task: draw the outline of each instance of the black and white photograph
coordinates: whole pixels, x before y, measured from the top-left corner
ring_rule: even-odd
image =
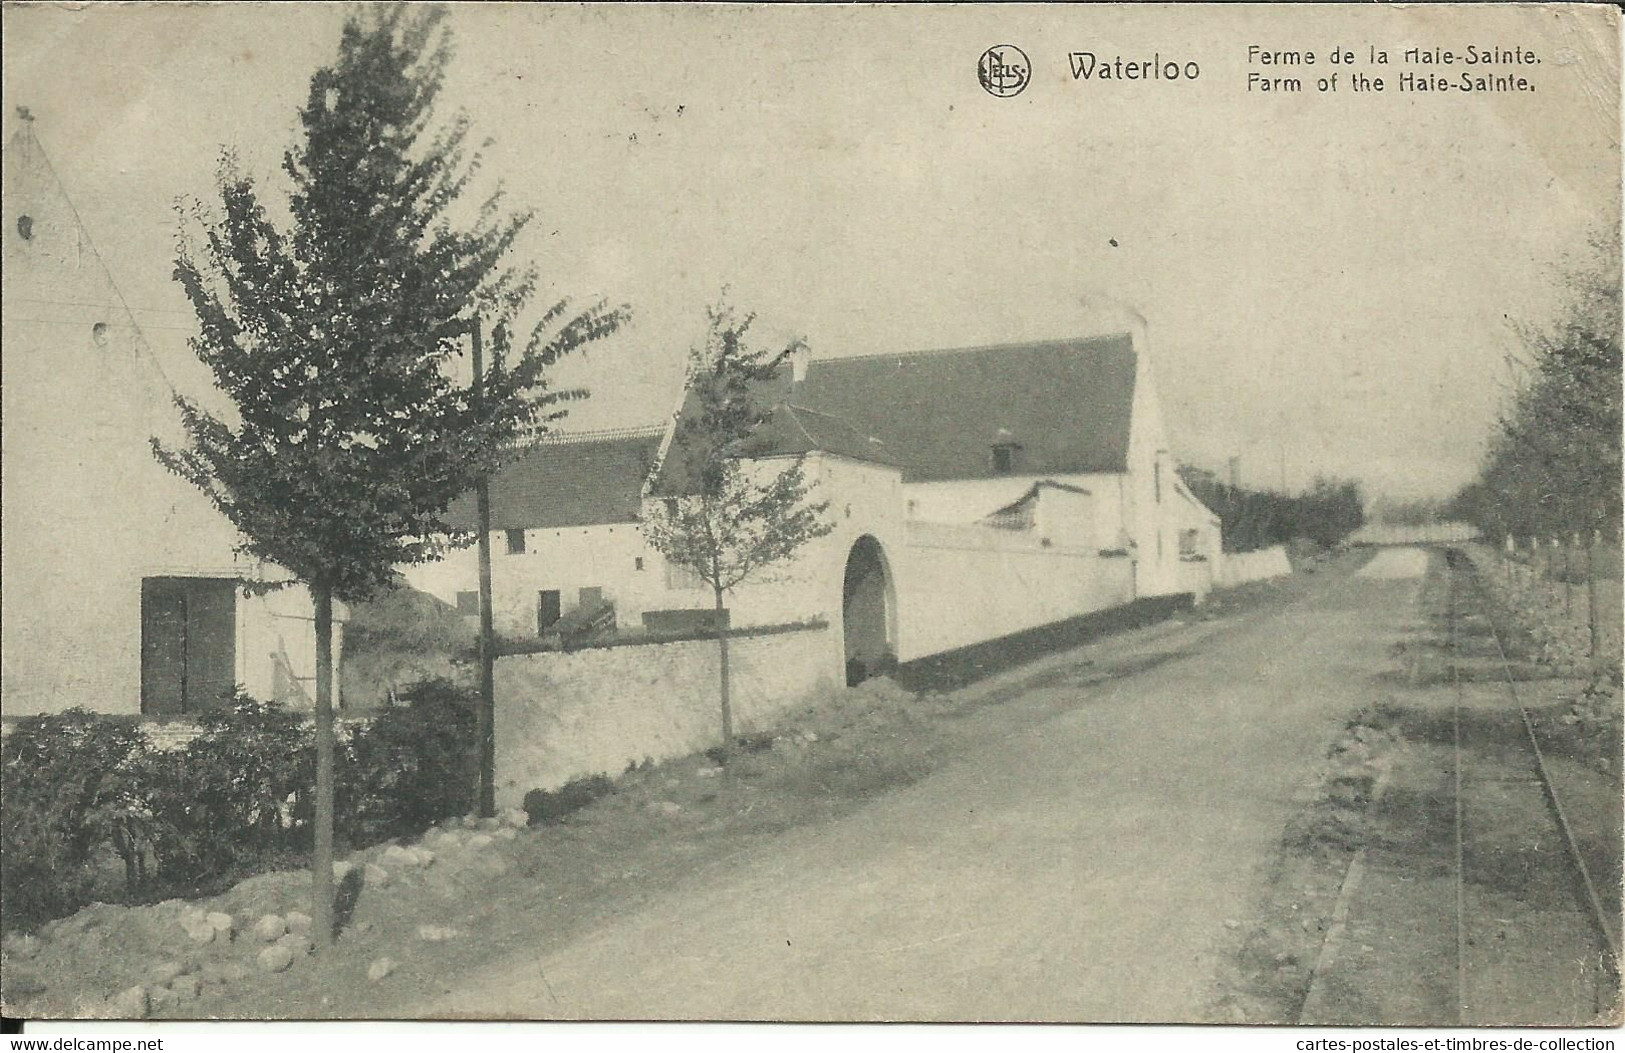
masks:
[[[0,685],[0,1005],[9,1024],[318,1021],[1195,1024],[1186,1038],[1261,1028],[1619,1028],[1622,877],[1621,11],[1608,5],[13,3],[3,6],[3,681]]]

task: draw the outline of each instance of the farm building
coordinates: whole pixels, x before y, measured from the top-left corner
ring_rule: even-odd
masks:
[[[281,580],[278,569],[242,560],[235,552],[237,533],[200,493],[159,466],[149,447],[154,436],[174,445],[183,438],[168,379],[94,246],[24,112],[4,155],[3,340],[4,344],[3,695],[6,716],[57,712],[77,705],[107,713],[183,716],[217,704],[239,684],[256,697],[299,703],[313,693],[315,643],[309,596],[298,586],[249,597],[243,584]]]
[[[918,659],[1149,596],[1208,592],[1221,551],[1220,522],[1179,481],[1166,438],[1142,331],[1031,343],[846,358],[794,358],[758,396],[773,407],[764,461],[799,456],[835,530],[805,547],[780,573],[738,589],[728,600],[733,627],[823,623],[833,628],[818,664],[837,680],[851,667]],[[709,589],[645,544],[637,525],[641,504],[683,492],[661,454],[677,428],[675,420],[664,427],[559,438],[539,446],[491,482],[494,621],[499,635],[529,638],[590,621],[634,635],[665,612],[710,607]],[[477,557],[472,547],[406,573],[413,585],[477,615]]]

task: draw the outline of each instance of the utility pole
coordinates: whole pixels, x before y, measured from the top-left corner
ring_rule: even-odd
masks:
[[[1587,608],[1589,655],[1594,668],[1598,663],[1599,653],[1598,618],[1598,610],[1596,588],[1596,575],[1594,563],[1595,552],[1600,540],[1600,531],[1594,528],[1587,533],[1586,562]]]
[[[479,636],[477,647],[480,671],[479,700],[476,716],[476,734],[478,753],[478,813],[483,817],[495,816],[494,783],[494,639],[492,603],[489,479],[482,474],[476,487],[478,542]],[[477,406],[483,401],[483,337],[480,316],[476,313],[472,321],[473,396]]]
[[[1286,412],[1283,408],[1278,417],[1280,431],[1279,438],[1279,456],[1280,492],[1284,496],[1288,493],[1287,486],[1287,444],[1288,436],[1287,427]]]

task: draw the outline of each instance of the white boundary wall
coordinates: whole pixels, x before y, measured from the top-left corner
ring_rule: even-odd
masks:
[[[1225,553],[1219,564],[1219,572],[1215,585],[1220,588],[1232,587],[1250,582],[1291,575],[1292,568],[1284,546],[1279,545],[1268,548],[1244,553]]]
[[[618,775],[631,763],[681,756],[721,743],[717,642],[712,638],[500,656],[495,665],[496,790],[498,807],[519,807],[532,789],[552,790],[575,778],[600,773]],[[830,672],[839,665],[840,638],[836,630],[823,627],[732,637],[729,642],[733,716],[736,733],[771,728],[786,711],[816,692],[834,689]]]

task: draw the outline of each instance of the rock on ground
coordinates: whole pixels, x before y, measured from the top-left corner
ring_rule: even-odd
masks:
[[[197,998],[201,994],[202,986],[202,978],[197,974],[186,974],[175,978],[169,983],[168,988],[172,993],[176,1001],[189,1001]]]
[[[449,926],[426,924],[418,926],[418,937],[425,942],[443,942],[457,937],[460,933],[456,928]]]
[[[202,915],[189,915],[181,918],[181,925],[187,936],[192,942],[201,945],[211,943],[217,937],[217,931]]]
[[[312,921],[309,915],[296,911],[287,913],[286,920],[287,932],[302,936],[307,936],[311,933]]]
[[[121,992],[109,1000],[106,1006],[107,1016],[118,1019],[145,1019],[150,1013],[150,1004],[148,990],[145,986],[137,985]]]
[[[287,930],[287,922],[281,915],[267,914],[260,917],[252,929],[253,934],[263,942],[270,942],[280,938]]]
[[[262,950],[257,957],[258,964],[262,971],[274,973],[284,971],[290,967],[294,959],[293,950],[279,942]]]
[[[161,986],[169,983],[186,972],[186,968],[182,963],[175,961],[166,961],[154,966],[148,977],[148,982],[154,986]]]
[[[381,855],[381,860],[385,865],[401,867],[426,867],[433,863],[435,856],[434,852],[424,847],[409,847],[398,845],[392,845]]]

